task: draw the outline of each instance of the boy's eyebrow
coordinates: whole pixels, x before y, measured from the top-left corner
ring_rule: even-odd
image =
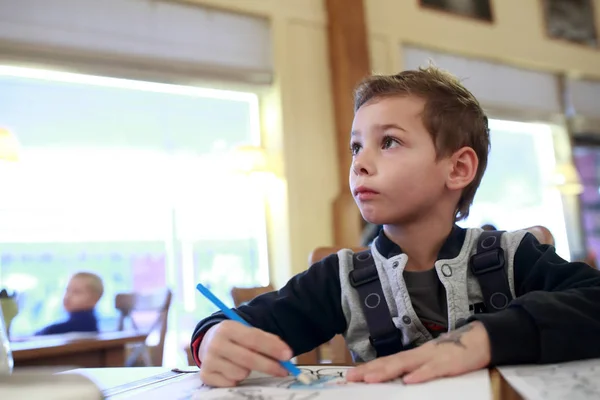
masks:
[[[375,124],[374,126],[374,130],[381,132],[385,131],[389,129],[395,129],[400,130],[405,132],[409,132],[406,129],[399,125],[394,123],[389,123],[385,124]],[[351,131],[351,136],[355,136],[360,135],[360,131],[356,130],[352,130],[354,131]]]
[[[407,130],[401,126],[397,124],[391,123],[387,124],[378,124],[376,125],[376,129],[380,131],[385,131],[389,129],[397,129],[402,131],[407,132]]]
[[[408,132],[406,129],[399,125],[392,123],[388,123],[390,124],[376,124],[374,125],[374,129],[380,132],[383,132],[390,129],[395,129],[400,130],[404,132]],[[354,131],[351,131],[351,137],[357,136],[360,135],[360,131],[356,130],[352,130]]]

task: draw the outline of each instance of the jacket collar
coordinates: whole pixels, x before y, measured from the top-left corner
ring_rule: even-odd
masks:
[[[456,225],[454,225],[450,233],[438,254],[437,259],[453,259],[458,256],[462,248],[466,235],[466,230]],[[390,258],[400,254],[402,254],[402,249],[395,243],[386,236],[382,228],[375,241],[375,245],[379,253],[386,258]]]

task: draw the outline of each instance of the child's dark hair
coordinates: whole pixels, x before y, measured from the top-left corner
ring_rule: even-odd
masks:
[[[456,77],[433,66],[416,70],[409,70],[388,76],[377,75],[367,78],[356,87],[354,99],[354,108],[355,112],[365,103],[386,97],[399,96],[416,96],[426,100],[422,116],[424,126],[430,134],[435,145],[438,158],[448,156],[463,147],[471,147],[475,152],[479,161],[475,177],[471,183],[464,189],[457,205],[455,217],[457,221],[466,218],[486,168],[490,145],[488,120],[478,101],[471,92],[464,87]]]

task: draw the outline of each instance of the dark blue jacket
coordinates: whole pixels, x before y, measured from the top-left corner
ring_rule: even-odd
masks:
[[[85,311],[80,311],[71,313],[68,319],[64,322],[53,324],[48,326],[36,333],[36,335],[43,335],[60,334],[74,332],[97,332],[98,328],[97,319],[94,310],[89,310]]]
[[[552,246],[541,245],[533,235],[526,234],[519,246],[514,257],[514,277],[517,297],[506,310],[495,313],[474,315],[474,319],[480,320],[486,328],[490,339],[492,365],[529,363],[562,362],[600,356],[600,271],[579,262],[568,262],[559,257]],[[332,254],[291,279],[281,290],[259,296],[246,305],[241,306],[235,311],[253,326],[279,336],[290,346],[296,355],[309,351],[331,339],[334,335],[344,333],[348,326],[342,309],[338,254]],[[195,357],[203,334],[212,326],[227,318],[219,312],[202,320],[197,326],[191,339]],[[453,230],[442,250],[448,253],[441,258],[455,258],[464,242],[465,230],[459,228]],[[380,232],[376,245],[379,252],[387,258],[400,253],[400,248]]]

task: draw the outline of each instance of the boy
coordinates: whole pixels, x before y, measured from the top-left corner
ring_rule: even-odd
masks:
[[[455,222],[466,217],[486,167],[489,148],[488,120],[476,99],[455,77],[431,67],[389,76],[374,76],[360,84],[355,93],[355,114],[350,144],[353,160],[350,172],[350,188],[364,219],[371,223],[385,225],[369,251],[353,255],[348,249],[327,257],[290,280],[281,290],[263,295],[236,311],[256,328],[241,326],[217,313],[200,322],[192,338],[192,350],[205,384],[216,386],[234,386],[254,370],[285,377],[286,372],[277,362],[312,349],[342,332],[355,360],[364,363],[347,372],[348,381],[381,382],[400,377],[407,383],[422,382],[444,376],[459,375],[491,365],[565,361],[600,356],[600,272],[582,263],[568,263],[556,255],[553,247],[541,244],[527,231],[501,232],[459,228]]]
[[[38,335],[44,335],[59,334],[73,332],[98,332],[97,321],[94,310],[97,303],[103,295],[103,284],[101,278],[95,274],[87,272],[79,272],[72,276],[69,282],[63,300],[64,309],[69,313],[69,317],[67,321],[48,326],[35,334]]]

